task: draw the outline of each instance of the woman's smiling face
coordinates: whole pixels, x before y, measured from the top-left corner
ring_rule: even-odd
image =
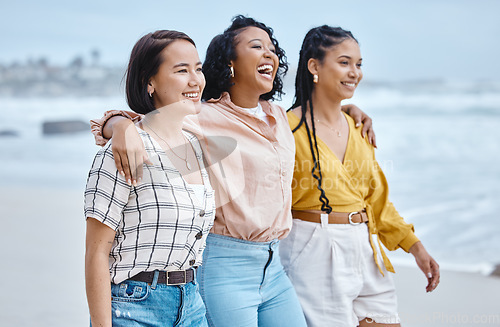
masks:
[[[157,109],[177,102],[184,101],[188,99],[196,103],[200,102],[202,92],[205,86],[205,79],[202,70],[202,64],[199,58],[198,53],[194,45],[185,40],[177,40],[168,45],[161,54],[163,60],[158,70],[157,74],[152,77],[148,86],[148,92],[153,93],[154,102]]]
[[[330,49],[327,49],[325,56],[317,65],[318,83],[314,84],[315,89],[324,91],[324,93],[341,100],[350,98],[353,96],[357,86],[364,76],[361,67],[362,63],[362,59],[359,46],[355,40],[348,38]]]
[[[270,92],[273,88],[273,82],[277,72],[279,64],[279,59],[275,52],[275,48],[267,32],[257,27],[252,26],[246,28],[237,35],[235,39],[236,44],[235,48],[236,54],[236,59],[231,62],[234,70],[234,76],[231,80],[234,84],[231,89],[239,88],[244,90],[250,94],[254,94],[258,96]]]

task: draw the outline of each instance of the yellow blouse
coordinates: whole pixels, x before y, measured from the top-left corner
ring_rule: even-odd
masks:
[[[407,252],[412,245],[419,240],[414,233],[413,225],[405,222],[388,198],[389,191],[386,179],[375,157],[373,146],[360,133],[360,127],[356,128],[354,122],[350,116],[345,114],[349,127],[348,143],[345,154],[344,162],[341,162],[325,143],[318,136],[317,138],[322,176],[322,187],[334,212],[348,212],[359,211],[365,208],[369,219],[368,225],[370,233],[377,235],[380,245],[380,241],[391,251],[400,247]],[[317,188],[317,181],[312,177],[311,172],[313,162],[306,130],[304,125],[294,133],[296,149],[294,173],[292,185],[292,210],[321,210],[321,203],[319,199],[320,192]],[[290,126],[293,130],[301,119],[289,110],[287,114]],[[380,246],[381,253],[385,266],[388,271],[394,272],[394,268]],[[373,242],[373,238],[369,238],[374,252],[374,258],[378,266],[377,249]],[[380,265],[379,270],[383,274]]]

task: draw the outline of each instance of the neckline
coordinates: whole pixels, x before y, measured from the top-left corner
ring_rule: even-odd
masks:
[[[190,182],[189,184],[179,170],[175,167],[166,153],[160,145],[150,134],[136,126],[139,131],[146,134],[154,147],[168,162],[171,168],[181,179],[184,185],[194,192],[192,188]],[[193,149],[196,158],[200,169],[200,173],[203,184],[193,184],[196,185],[203,185],[205,189],[208,189],[208,185],[210,185],[205,179],[202,172],[206,169],[201,161],[204,159],[199,160],[198,156],[198,152],[195,145],[189,137],[193,135],[188,131],[182,130],[182,132]]]
[[[316,136],[317,141],[323,145],[331,155],[333,155],[336,160],[344,167],[345,167],[345,162],[349,152],[350,148],[352,133],[352,123],[349,118],[351,118],[344,112],[342,112],[347,122],[348,126],[348,136],[346,149],[345,151],[343,160],[341,161],[329,146],[317,135]],[[301,118],[296,115],[295,112],[291,111],[295,118],[300,121]],[[306,133],[305,126],[303,129],[304,133]],[[301,128],[302,130],[302,125]]]
[[[206,102],[213,103],[221,102],[225,104],[230,108],[239,112],[242,112],[248,115],[252,115],[247,111],[257,108],[256,107],[250,108],[246,108],[236,105],[232,100],[229,93],[230,92],[224,91],[218,99],[212,99]],[[262,108],[262,112],[263,112],[268,116],[273,117],[270,101],[267,101],[259,99],[257,109],[258,107]],[[267,103],[265,105],[261,104],[263,103]],[[266,109],[270,112],[268,113],[267,111],[266,113]]]

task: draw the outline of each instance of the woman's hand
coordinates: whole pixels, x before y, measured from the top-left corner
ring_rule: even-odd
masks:
[[[362,134],[363,137],[368,136],[368,140],[376,149],[376,139],[372,124],[372,119],[367,115],[359,108],[353,104],[342,105],[342,110],[347,113],[350,117],[354,119],[357,128],[363,123]]]
[[[112,150],[115,160],[116,167],[120,173],[124,176],[128,184],[136,186],[142,179],[143,173],[143,163],[152,164],[149,159],[142,140],[137,131],[132,121],[128,119],[121,119],[115,122],[112,126],[113,131],[112,135]]]
[[[438,264],[428,253],[421,242],[419,241],[412,246],[409,251],[415,258],[416,262],[418,266],[422,271],[425,275],[428,280],[428,284],[426,287],[426,291],[429,292],[433,291],[438,285],[440,281],[440,273]]]

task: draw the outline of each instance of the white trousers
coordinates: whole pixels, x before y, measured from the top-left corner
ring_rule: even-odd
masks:
[[[335,326],[340,327],[356,327],[361,319],[368,318],[376,322],[389,324],[394,323],[399,323],[399,317],[397,313],[397,300],[392,276],[383,267],[384,277],[379,271],[373,257],[373,251],[370,245],[368,227],[365,223],[359,225],[315,223],[294,219],[292,230],[288,237],[281,241],[280,252],[283,266],[294,286],[304,312],[308,326],[313,327]],[[383,268],[382,258],[378,258],[380,262]]]

